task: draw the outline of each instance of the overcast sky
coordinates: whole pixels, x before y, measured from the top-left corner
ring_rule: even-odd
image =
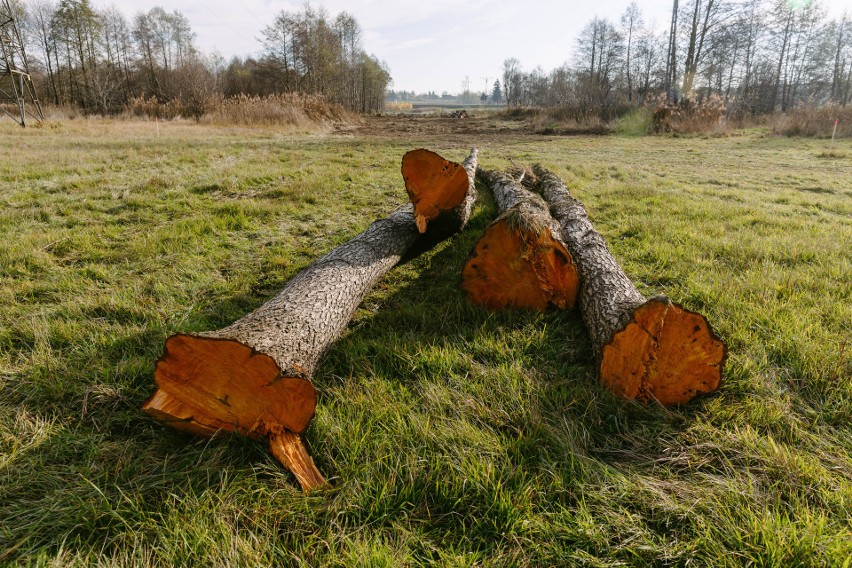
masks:
[[[324,6],[332,16],[344,10],[352,14],[362,26],[364,49],[388,63],[397,90],[461,92],[467,76],[472,91],[481,91],[501,74],[502,62],[511,56],[519,59],[525,70],[541,65],[547,71],[570,60],[578,31],[595,16],[606,17],[617,23],[630,0],[529,0],[525,1],[509,0],[327,0],[311,4],[315,7]],[[216,51],[225,57],[255,55],[260,49],[260,31],[281,11],[299,11],[305,3],[300,0],[175,0],[164,2],[152,0],[93,0],[98,8],[113,3],[129,17],[158,5],[168,10],[179,10],[189,19],[201,50],[207,52]],[[637,0],[646,20],[664,29],[670,16],[671,0]],[[849,0],[821,0],[831,15],[840,17]]]

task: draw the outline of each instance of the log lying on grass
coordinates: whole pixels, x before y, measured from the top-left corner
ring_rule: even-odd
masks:
[[[645,401],[655,400],[665,405],[684,404],[700,393],[712,392],[718,388],[727,351],[724,343],[716,337],[705,317],[673,303],[666,297],[645,298],[641,295],[607,248],[603,238],[593,227],[582,204],[571,196],[559,178],[543,168],[535,167],[539,189],[551,207],[551,212],[561,226],[561,234],[576,263],[580,278],[580,311],[591,336],[598,363],[599,379],[612,391],[625,397]]]
[[[476,162],[467,160],[462,164],[448,161],[436,153],[425,149],[416,149],[404,154],[401,168],[406,190],[413,205],[416,224],[420,233],[425,233],[428,226],[432,224],[432,231],[443,235],[457,232],[466,224],[476,197],[474,185]]]
[[[221,330],[196,334],[177,334],[166,341],[164,354],[157,363],[154,376],[158,389],[142,407],[147,413],[175,428],[203,435],[212,435],[221,430],[232,431],[251,437],[268,437],[272,454],[295,475],[303,489],[310,490],[327,485],[299,437],[314,417],[317,397],[311,380],[320,357],[341,334],[358,306],[375,283],[396,264],[412,246],[431,235],[420,235],[414,220],[412,205],[408,205],[373,223],[360,235],[331,251],[294,277],[278,295],[251,313]],[[472,187],[478,152],[474,148],[465,163],[470,175],[462,180],[464,189]],[[447,191],[456,195],[457,205],[468,198],[468,193],[448,184]],[[459,229],[466,223],[467,218],[460,220]]]
[[[478,170],[477,175],[492,189],[499,217],[487,227],[475,248],[474,253],[464,267],[462,285],[471,301],[493,309],[511,307],[543,310],[549,305],[570,309],[574,307],[579,285],[577,272],[570,254],[561,240],[559,226],[552,217],[544,200],[521,185],[522,178],[517,179],[494,171]]]

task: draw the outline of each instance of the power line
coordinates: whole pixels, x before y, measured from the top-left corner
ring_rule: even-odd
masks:
[[[246,2],[240,2],[240,5],[245,9],[247,13],[253,17],[257,22],[263,26],[264,26],[268,25],[262,21],[245,3]]]
[[[238,36],[242,33],[233,28],[229,23],[222,18],[216,13],[212,11],[209,7],[205,5],[199,0],[195,0],[196,3],[213,16],[217,20],[226,27],[231,30],[234,34]]]

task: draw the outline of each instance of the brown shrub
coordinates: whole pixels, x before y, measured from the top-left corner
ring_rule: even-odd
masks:
[[[413,110],[413,103],[409,102],[389,102],[385,103],[385,110],[392,112],[409,111]]]
[[[498,116],[510,120],[523,120],[536,117],[542,112],[540,108],[514,106],[516,107],[509,107],[503,111],[498,112]]]
[[[221,95],[215,95],[202,100],[183,101],[178,98],[161,104],[155,97],[148,98],[140,97],[133,98],[128,102],[127,111],[134,116],[163,119],[192,118],[200,122],[218,124],[252,126],[267,125],[286,125],[302,128],[352,122],[357,119],[341,106],[329,103],[322,96],[293,93],[281,93],[262,97],[242,95],[226,98]]]
[[[852,106],[842,107],[836,104],[831,104],[819,107],[811,105],[802,105],[790,111],[773,115],[771,122],[773,132],[785,136],[796,136],[830,138],[834,129],[835,121],[837,121],[836,137],[852,137]]]
[[[661,94],[656,97],[650,98],[646,104],[652,109],[652,128],[654,133],[675,133],[684,134],[707,133],[720,133],[725,131],[727,127],[725,119],[726,109],[726,100],[715,94],[699,100],[689,96],[682,99],[677,103],[668,101],[665,94]]]
[[[563,106],[541,109],[531,117],[531,126],[536,134],[556,135],[601,134],[606,134],[610,131],[607,122],[598,114],[588,114],[576,113],[572,107]]]
[[[156,97],[151,97],[147,98],[141,96],[130,98],[126,106],[126,110],[133,116],[169,120],[189,115],[188,111],[180,100],[176,99],[163,103],[159,102]]]

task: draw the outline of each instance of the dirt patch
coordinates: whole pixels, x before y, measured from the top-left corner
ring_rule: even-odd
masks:
[[[555,136],[604,135],[610,132],[606,127],[569,124],[543,124],[538,115],[533,113],[506,115],[502,113],[491,113],[483,115],[469,115],[465,117],[452,117],[448,115],[422,115],[402,114],[365,117],[359,124],[339,126],[337,133],[369,137],[409,139],[440,137],[455,142],[462,142],[474,140],[499,140],[511,136],[529,137],[534,139],[551,138]]]
[[[508,135],[542,137],[530,120],[505,119],[497,116],[470,116],[466,118],[451,118],[447,116],[431,116],[400,114],[366,117],[361,124],[343,127],[337,131],[341,133],[367,137],[398,138],[440,137],[465,140],[480,139],[503,138]]]

